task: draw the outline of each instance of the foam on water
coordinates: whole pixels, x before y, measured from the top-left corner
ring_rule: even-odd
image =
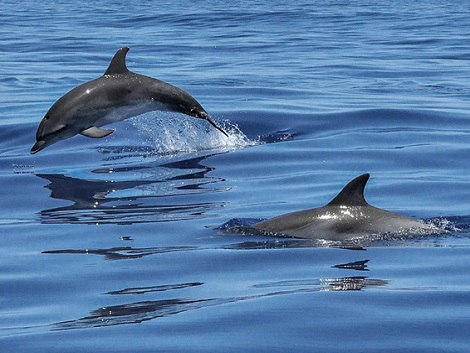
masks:
[[[143,138],[143,143],[153,148],[155,154],[165,155],[186,152],[195,152],[214,149],[228,151],[245,148],[245,147],[255,145],[256,141],[251,141],[240,129],[238,125],[227,120],[222,124],[218,123],[228,136],[224,135],[205,121],[188,117],[173,113],[165,113],[162,118],[161,112],[144,114],[130,119],[133,126],[137,128],[140,134]]]

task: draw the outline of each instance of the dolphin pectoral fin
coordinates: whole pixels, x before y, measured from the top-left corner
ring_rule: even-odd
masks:
[[[112,129],[101,129],[95,126],[93,126],[89,128],[82,131],[81,134],[88,137],[95,138],[102,138],[107,136],[114,132],[114,130]]]

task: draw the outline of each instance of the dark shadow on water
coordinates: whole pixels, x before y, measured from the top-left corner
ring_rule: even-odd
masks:
[[[51,325],[51,330],[68,330],[141,323],[141,322],[162,318],[186,312],[191,310],[202,309],[206,307],[216,307],[232,303],[300,293],[309,293],[329,291],[358,291],[374,287],[379,287],[387,285],[388,281],[377,279],[370,279],[364,276],[355,276],[351,277],[329,278],[270,282],[251,286],[250,291],[262,292],[244,296],[219,298],[202,298],[198,299],[176,298],[140,301],[132,301],[128,303],[107,306],[92,310],[89,315],[75,320],[64,321]],[[193,283],[137,288],[128,288],[107,293],[113,295],[119,294],[124,295],[138,295],[144,293],[166,291],[204,285],[199,283]]]
[[[366,251],[367,246],[371,245],[368,243],[363,245],[334,242],[314,239],[300,239],[284,237],[266,236],[266,240],[259,240],[259,237],[256,237],[257,240],[241,242],[223,246],[224,249],[243,250],[278,249],[289,249],[313,247],[318,248],[320,247],[325,248],[338,248],[346,250],[355,250]]]
[[[65,330],[78,329],[139,323],[162,317],[170,316],[190,310],[198,309],[205,306],[214,305],[214,299],[200,300],[174,299],[165,299],[167,300],[146,301],[134,302],[126,304],[104,307],[91,311],[89,316],[84,317],[77,320],[64,321],[53,325],[52,330]]]
[[[85,179],[57,174],[37,174],[37,176],[48,181],[47,188],[51,190],[51,198],[70,201],[71,205],[48,209],[40,211],[39,216],[41,223],[50,224],[124,224],[162,222],[197,218],[209,211],[223,206],[224,202],[173,202],[174,198],[203,193],[224,191],[225,189],[213,186],[224,179],[206,176],[213,168],[205,166],[201,162],[210,156],[205,156],[159,165],[155,164],[142,165],[114,168],[103,168],[92,171],[96,174],[107,179]],[[133,180],[117,180],[130,175]],[[146,176],[137,179],[134,175],[140,173]]]
[[[117,247],[101,249],[74,249],[52,250],[43,251],[42,254],[68,254],[91,255],[97,255],[104,256],[106,260],[120,260],[141,258],[149,255],[153,255],[177,252],[186,251],[194,251],[200,249],[196,247],[184,246],[175,247],[149,247],[143,248],[121,247]]]
[[[367,269],[367,263],[370,261],[368,260],[364,260],[360,261],[357,261],[349,263],[335,265],[333,266],[332,267],[340,269],[346,269],[350,270],[350,269],[354,270],[363,271],[369,271],[368,267]]]
[[[156,292],[162,292],[172,290],[187,288],[199,286],[205,284],[201,282],[190,282],[188,283],[176,284],[166,285],[162,285],[146,287],[127,288],[120,290],[107,292],[106,294],[115,295],[141,294]]]

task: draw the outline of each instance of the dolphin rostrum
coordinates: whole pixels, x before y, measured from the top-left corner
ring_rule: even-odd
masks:
[[[204,119],[227,136],[226,132],[215,124],[204,109],[191,95],[179,88],[165,82],[129,71],[126,65],[126,55],[130,48],[124,47],[117,51],[104,75],[94,80],[85,83],[71,90],[53,104],[40,123],[36,135],[36,142],[31,151],[31,155],[58,141],[69,138],[77,134],[97,138],[105,137],[112,133],[113,129],[100,129],[101,126],[116,122],[151,111],[159,110],[177,112],[198,118]]]
[[[431,234],[444,233],[445,231],[432,225],[372,206],[364,199],[364,189],[370,175],[363,174],[350,181],[335,198],[325,206],[286,214],[254,224],[251,228],[263,234],[283,235],[302,238],[321,239],[339,241],[352,239],[372,235],[389,235]]]

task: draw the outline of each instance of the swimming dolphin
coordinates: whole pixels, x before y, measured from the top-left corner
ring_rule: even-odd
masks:
[[[129,71],[126,65],[126,55],[130,48],[124,47],[117,51],[104,75],[97,79],[85,83],[71,90],[53,104],[40,123],[36,135],[36,142],[31,151],[31,155],[58,141],[69,138],[77,134],[81,134],[88,137],[101,138],[110,135],[114,130],[110,129],[100,129],[101,126],[120,121],[146,112],[158,110],[177,112],[206,120],[217,129],[227,136],[227,134],[211,120],[208,114],[203,108],[191,95],[179,88],[165,82]]]
[[[389,234],[398,235],[421,234],[431,234],[444,233],[445,231],[432,225],[375,207],[368,204],[364,197],[364,188],[371,175],[363,174],[350,181],[335,198],[325,206],[286,214],[254,224],[252,228],[263,234],[277,234],[302,238],[333,240],[338,241],[347,240],[372,235],[382,235]]]

